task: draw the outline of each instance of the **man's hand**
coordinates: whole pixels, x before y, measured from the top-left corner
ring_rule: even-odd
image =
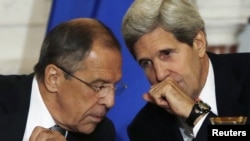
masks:
[[[61,133],[57,131],[53,131],[49,129],[37,126],[38,127],[35,127],[33,131],[29,140],[30,141],[66,141],[66,139]]]
[[[194,104],[194,101],[184,92],[180,89],[178,85],[174,80],[170,79],[166,79],[160,83],[153,85],[148,93],[144,94],[144,96],[143,96],[146,101],[154,103],[163,108],[169,112],[178,116],[186,118],[188,117],[192,108]]]

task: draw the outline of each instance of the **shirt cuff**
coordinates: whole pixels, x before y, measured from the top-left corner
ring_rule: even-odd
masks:
[[[193,129],[193,133],[194,137],[196,137],[199,130],[202,124],[206,118],[209,113],[205,113],[207,114],[201,118],[194,127]]]

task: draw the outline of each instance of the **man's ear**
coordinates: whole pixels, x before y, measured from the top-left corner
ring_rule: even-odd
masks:
[[[200,57],[203,57],[204,56],[206,52],[207,46],[206,36],[203,31],[199,31],[194,39],[193,43],[193,47],[197,52]]]
[[[51,64],[49,64],[45,69],[45,74],[44,79],[45,87],[46,87],[48,91],[52,92],[56,92],[58,89],[58,87],[60,83],[60,75],[62,75],[62,73],[60,73],[60,69],[58,69],[55,65]]]

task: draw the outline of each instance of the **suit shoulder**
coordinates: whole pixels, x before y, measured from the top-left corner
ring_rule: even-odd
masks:
[[[28,75],[0,75],[0,89],[4,88],[17,86],[18,84],[22,84],[24,82],[28,80],[32,80],[34,75],[32,74]]]

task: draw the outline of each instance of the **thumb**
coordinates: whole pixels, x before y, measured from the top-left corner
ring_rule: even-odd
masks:
[[[154,102],[153,98],[148,94],[150,93],[145,93],[143,95],[143,99],[146,101],[154,103],[152,102]]]

